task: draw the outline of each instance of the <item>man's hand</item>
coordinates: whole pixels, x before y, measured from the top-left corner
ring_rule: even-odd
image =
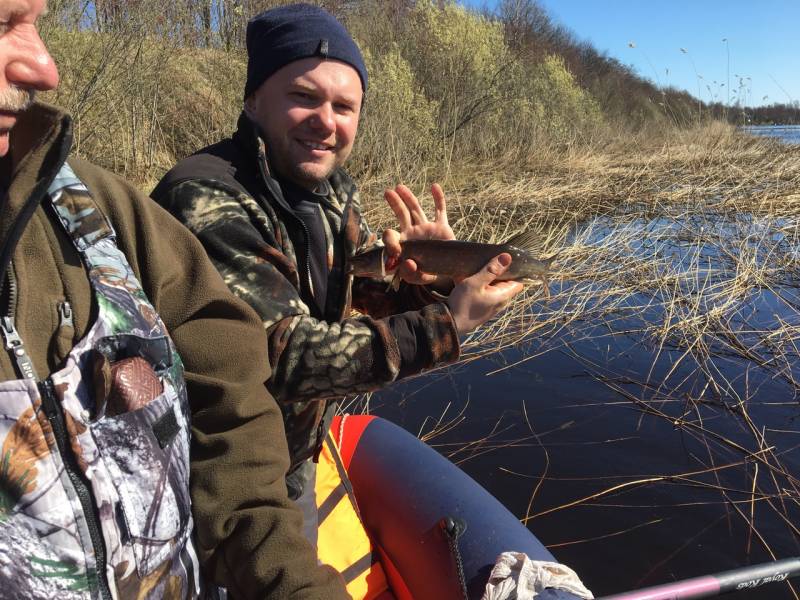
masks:
[[[390,229],[384,230],[382,238],[386,249],[386,256],[389,261],[398,257],[401,253],[401,242],[408,240],[423,239],[454,240],[455,236],[448,222],[444,192],[439,184],[433,184],[431,190],[435,206],[435,218],[432,222],[428,220],[418,200],[408,187],[400,184],[394,190],[386,189],[383,195],[397,217],[400,232]],[[422,273],[413,260],[406,260],[397,267],[397,275],[406,282],[419,285],[437,282],[436,275]],[[445,281],[442,288],[449,288]]]
[[[496,282],[495,279],[505,272],[513,260],[509,254],[504,253],[494,258],[475,274],[465,279],[456,286],[449,295],[447,302],[459,333],[464,334],[469,333],[494,316],[507,305],[510,300],[524,288],[521,282],[509,281]]]

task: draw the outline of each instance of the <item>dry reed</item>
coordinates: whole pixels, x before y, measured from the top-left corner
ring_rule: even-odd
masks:
[[[756,543],[770,556],[776,541],[760,530],[756,507],[765,506],[799,540],[796,523],[800,506],[799,478],[784,461],[786,451],[770,438],[786,432],[767,429],[752,409],[768,402],[760,388],[778,380],[789,395],[778,404],[797,404],[800,388],[800,239],[800,148],[740,135],[730,128],[716,124],[690,134],[679,132],[655,146],[643,138],[609,143],[604,147],[565,155],[545,154],[525,165],[526,173],[493,177],[488,166],[441,175],[447,186],[451,219],[458,237],[496,243],[523,229],[541,231],[541,255],[561,252],[551,279],[549,300],[536,286],[529,289],[499,317],[465,339],[462,361],[467,362],[512,346],[523,349],[518,359],[491,372],[511,369],[546,352],[561,350],[582,363],[586,371],[641,413],[641,419],[660,419],[704,448],[701,468],[677,474],[656,473],[625,479],[609,476],[610,484],[556,506],[537,508],[537,494],[544,481],[558,481],[546,471],[531,477],[531,498],[523,521],[612,498],[619,502],[627,491],[645,486],[678,485],[716,492],[728,519],[740,519],[747,526],[746,552]],[[620,336],[630,336],[653,358],[649,371],[609,374],[609,364],[597,364],[573,349],[576,341],[591,341],[599,347]],[[529,424],[530,435],[507,437],[508,425],[500,421],[482,438],[436,446],[457,464],[508,447],[542,448],[541,437]],[[437,437],[454,430],[465,418],[463,409],[454,417],[443,415],[426,423],[423,438],[436,445]],[[378,200],[369,206],[371,219],[391,226],[392,217]],[[570,545],[624,534],[658,519],[626,529],[564,543]],[[727,429],[732,418],[739,424],[736,435]],[[425,196],[423,183],[418,181],[415,189]]]

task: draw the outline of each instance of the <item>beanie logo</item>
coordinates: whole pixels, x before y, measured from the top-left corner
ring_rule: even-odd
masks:
[[[329,49],[328,39],[322,38],[320,42],[318,49],[318,54],[326,59],[328,57]]]

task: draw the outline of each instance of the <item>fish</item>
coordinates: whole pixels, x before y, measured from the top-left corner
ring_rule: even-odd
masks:
[[[502,244],[490,244],[467,241],[447,240],[408,240],[401,243],[401,255],[390,260],[385,255],[385,247],[379,246],[357,253],[349,259],[346,269],[348,274],[359,277],[375,277],[384,278],[406,259],[414,260],[420,271],[431,274],[449,277],[456,280],[471,276],[479,271],[493,258],[502,253],[508,253],[512,258],[512,263],[506,271],[498,277],[497,281],[541,282],[547,290],[547,278],[550,268],[558,253],[544,259],[537,258],[530,249],[536,245],[536,235],[532,232],[523,232],[512,237]],[[399,278],[395,275],[392,285],[396,290],[399,285]]]

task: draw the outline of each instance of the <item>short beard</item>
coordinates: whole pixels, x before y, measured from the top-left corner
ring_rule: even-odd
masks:
[[[262,132],[262,138],[264,140],[267,151],[267,158],[270,168],[275,170],[274,175],[279,179],[283,179],[288,180],[306,189],[314,191],[320,188],[328,179],[341,165],[337,162],[322,176],[313,175],[298,165],[292,164],[288,164],[273,154],[271,150],[274,147]]]
[[[35,90],[25,90],[11,84],[7,89],[0,91],[0,111],[16,113],[24,111],[33,103],[35,96]]]
[[[289,175],[295,182],[313,191],[319,189],[339,167],[339,164],[332,167],[321,177],[312,174],[297,166],[293,166]]]

